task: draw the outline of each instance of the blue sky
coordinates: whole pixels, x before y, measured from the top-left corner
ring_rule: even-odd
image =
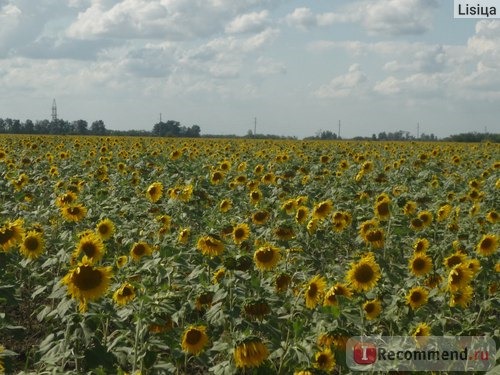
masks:
[[[313,135],[320,130],[337,131],[341,119],[341,136],[346,137],[401,130],[415,134],[418,122],[422,132],[440,137],[468,131],[500,132],[500,20],[453,19],[453,1],[421,0],[287,1],[283,0],[37,0],[0,0],[0,117],[38,120],[50,118],[52,99],[57,100],[59,117],[69,121],[84,119],[90,122],[101,118],[109,129],[150,129],[159,118],[176,120],[187,127],[197,123],[205,134],[247,134],[257,116],[257,132],[302,137]]]

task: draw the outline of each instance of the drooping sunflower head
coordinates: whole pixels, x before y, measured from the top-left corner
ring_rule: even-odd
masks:
[[[77,195],[73,192],[69,191],[57,197],[55,204],[59,207],[63,207],[75,203],[77,199]]]
[[[437,212],[437,221],[440,222],[441,222],[447,219],[449,216],[452,210],[452,206],[449,204],[447,204],[440,207]]]
[[[351,264],[351,267],[347,274],[347,279],[355,291],[368,291],[374,288],[381,276],[380,269],[379,265],[376,262],[373,253],[369,253],[364,256],[356,263]]]
[[[413,215],[416,212],[417,208],[417,203],[413,201],[409,201],[404,205],[403,209],[403,213],[407,216]]]
[[[444,259],[443,264],[448,268],[452,268],[457,265],[464,263],[467,261],[467,255],[465,254],[460,250],[459,250]]]
[[[466,286],[452,293],[451,294],[449,305],[450,307],[454,307],[458,306],[465,309],[468,306],[472,299],[474,292],[472,286],[468,285],[466,285]]]
[[[247,316],[251,319],[257,319],[261,320],[267,315],[271,313],[271,308],[269,304],[268,304],[266,300],[261,298],[262,299],[251,299],[246,301],[243,305],[243,310],[246,316]]]
[[[456,292],[463,289],[469,284],[473,277],[472,271],[468,268],[466,264],[461,263],[453,267],[450,271],[448,275],[448,289],[452,292]]]
[[[224,250],[224,245],[222,241],[210,235],[205,235],[207,236],[200,237],[197,243],[198,250],[202,252],[202,254],[210,257],[214,257],[222,254]]]
[[[362,222],[359,227],[359,234],[362,239],[366,242],[368,241],[366,238],[367,233],[371,230],[377,229],[379,225],[378,221],[374,219],[373,219]]]
[[[138,261],[144,256],[148,256],[152,254],[152,249],[151,247],[148,243],[141,241],[133,244],[130,251],[130,256],[131,256],[133,260]]]
[[[250,228],[247,223],[243,223],[236,225],[233,229],[232,234],[233,240],[235,244],[240,244],[244,241],[248,239],[250,235]]]
[[[432,260],[427,254],[423,253],[415,253],[413,257],[409,260],[409,268],[412,274],[416,276],[423,276],[427,274],[431,271],[432,267]]]
[[[119,268],[123,268],[128,262],[128,256],[126,255],[122,255],[124,256],[119,256],[116,261],[116,266]]]
[[[146,196],[148,200],[154,203],[156,203],[163,195],[163,184],[160,182],[154,182],[147,188],[146,192]]]
[[[377,202],[374,207],[374,213],[376,217],[380,220],[385,220],[389,219],[390,215],[390,200],[388,199],[384,199],[382,200]]]
[[[324,201],[320,202],[314,206],[312,214],[313,218],[320,220],[322,220],[326,218],[331,212],[333,208],[333,202],[329,199]]]
[[[190,228],[183,228],[179,233],[178,238],[178,242],[182,244],[186,244],[188,243],[191,231]]]
[[[234,357],[235,363],[237,368],[251,368],[258,367],[269,357],[269,352],[262,340],[256,337],[251,337],[244,340],[235,347],[234,352]]]
[[[291,283],[292,279],[290,275],[286,273],[280,273],[275,279],[275,288],[278,293],[283,292],[287,290]]]
[[[306,285],[304,296],[305,298],[305,303],[307,308],[311,309],[315,308],[318,303],[320,302],[323,297],[326,286],[326,282],[325,278],[320,275],[315,275]]]
[[[229,199],[224,199],[220,202],[219,207],[220,211],[224,213],[228,212],[232,207],[232,201]]]
[[[494,224],[500,221],[500,216],[496,211],[492,210],[493,211],[489,211],[486,216],[486,220],[491,223]]]
[[[498,248],[498,236],[491,234],[485,234],[481,239],[477,245],[476,250],[480,255],[485,256],[489,256],[496,252]]]
[[[295,220],[299,223],[304,223],[307,219],[309,215],[309,209],[305,206],[299,206],[296,211],[295,214]]]
[[[413,218],[410,222],[410,225],[413,230],[418,231],[423,230],[425,226],[423,222],[420,218],[416,217],[417,218]]]
[[[24,223],[22,219],[17,219],[14,221],[7,221],[0,229],[0,249],[5,252],[22,240],[25,232],[23,227]]]
[[[250,201],[253,205],[255,205],[259,203],[262,198],[263,195],[261,191],[257,189],[256,189],[254,190],[253,190],[249,193]]]
[[[342,296],[346,298],[351,298],[352,296],[352,292],[349,287],[345,284],[341,283],[337,283],[329,289],[325,295],[323,305],[326,306],[338,306],[339,303],[338,296]]]
[[[87,208],[85,207],[81,204],[71,204],[73,205],[63,206],[61,209],[61,213],[64,219],[67,221],[77,222],[82,220],[87,214]]]
[[[422,322],[417,325],[413,331],[412,335],[415,341],[418,348],[425,346],[428,341],[428,336],[430,336],[431,332],[431,328],[427,323],[423,322]]]
[[[181,345],[183,351],[193,355],[197,355],[201,353],[204,349],[208,343],[209,339],[206,333],[206,327],[201,325],[199,326],[191,326],[186,329],[183,334]]]
[[[30,259],[35,259],[39,257],[43,252],[45,243],[43,238],[42,233],[33,230],[26,233],[22,238],[20,247],[19,251],[25,258]]]
[[[383,229],[382,228],[379,228],[375,229],[370,229],[365,235],[365,241],[368,243],[375,249],[383,248],[384,244],[384,238],[385,234]]]
[[[268,220],[270,216],[269,212],[264,210],[260,210],[255,212],[252,214],[252,222],[257,225],[264,225]]]
[[[274,269],[281,258],[281,251],[278,247],[268,244],[267,244],[255,250],[254,257],[254,261],[257,268],[264,271],[268,271]]]
[[[372,320],[378,317],[380,314],[382,310],[382,306],[380,300],[376,299],[374,299],[365,302],[362,307],[365,314],[366,319],[368,320]]]
[[[219,185],[224,179],[224,173],[221,171],[217,170],[213,172],[212,173],[210,179],[211,183],[214,185]]]
[[[136,291],[134,286],[127,282],[123,284],[113,293],[113,298],[114,302],[120,306],[121,306],[125,305],[134,299],[136,295]]]
[[[105,241],[111,238],[113,235],[115,231],[115,225],[110,219],[106,218],[97,223],[96,228],[96,232],[100,237],[101,239]]]
[[[294,238],[295,237],[295,233],[292,227],[282,225],[277,227],[274,230],[274,234],[279,240],[286,241]]]
[[[427,303],[428,299],[428,291],[424,288],[420,286],[416,286],[418,287],[413,287],[408,293],[406,297],[406,303],[414,310],[422,306]]]

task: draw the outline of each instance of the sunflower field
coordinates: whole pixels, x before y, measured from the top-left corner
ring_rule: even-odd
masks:
[[[347,374],[345,343],[350,336],[372,335],[395,336],[491,336],[499,347],[500,144],[474,144],[403,142],[306,141],[44,136],[1,136],[0,145],[0,373],[41,374]]]

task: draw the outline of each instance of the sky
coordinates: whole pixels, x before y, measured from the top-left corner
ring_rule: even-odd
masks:
[[[328,130],[338,133],[344,138],[400,131],[433,134],[440,138],[464,132],[500,132],[500,19],[454,19],[451,0],[175,0],[0,0],[0,118],[41,120],[50,118],[53,98],[57,103],[58,117],[71,122],[80,119],[88,121],[103,120],[108,129],[122,130],[139,129],[150,130],[159,119],[179,121],[183,126],[199,125],[203,134],[229,134],[244,135],[256,125],[257,133],[304,137]]]

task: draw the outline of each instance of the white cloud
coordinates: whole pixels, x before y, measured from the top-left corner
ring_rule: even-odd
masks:
[[[263,57],[265,56],[260,56],[257,60],[257,64],[256,73],[261,76],[266,76],[280,74],[286,74],[287,70],[286,65],[283,63],[275,60],[271,58]]]
[[[245,14],[238,16],[234,19],[226,26],[225,31],[230,34],[238,33],[255,32],[259,32],[266,28],[270,22],[269,15],[269,11],[265,10],[260,11],[262,12],[254,12]]]
[[[357,15],[358,19],[368,32],[376,34],[394,35],[415,34],[421,34],[431,29],[433,12],[438,5],[436,0],[379,0],[375,1],[366,1],[360,6],[353,6],[352,8]]]
[[[349,14],[344,14],[331,12],[315,14],[312,12],[310,8],[305,7],[295,8],[292,13],[288,14],[285,18],[285,20],[289,26],[296,27],[305,30],[314,27],[319,27],[330,26],[336,23],[341,22],[348,22],[351,18]]]
[[[324,98],[347,97],[355,93],[360,93],[362,85],[367,81],[367,77],[362,71],[359,64],[352,64],[349,68],[347,73],[336,77],[327,84],[320,87],[315,93],[316,96],[320,98]]]

